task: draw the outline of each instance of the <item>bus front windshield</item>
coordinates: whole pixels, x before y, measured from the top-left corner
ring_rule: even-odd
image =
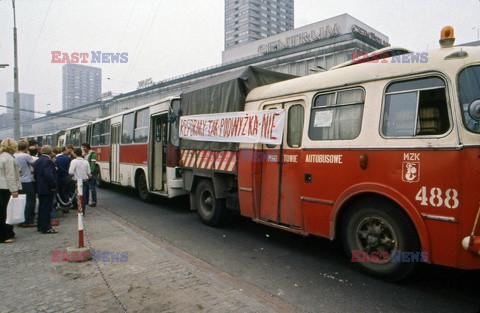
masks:
[[[480,64],[475,66],[467,67],[461,71],[458,77],[458,83],[459,97],[462,114],[463,123],[468,130],[475,133],[480,133]]]

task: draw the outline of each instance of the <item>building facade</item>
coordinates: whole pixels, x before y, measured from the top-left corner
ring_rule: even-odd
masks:
[[[285,73],[302,76],[307,75],[319,70],[327,70],[336,65],[352,59],[352,53],[367,53],[390,45],[388,37],[357,19],[347,14],[337,16],[256,41],[224,50],[222,54],[222,64],[236,63],[240,60],[247,60],[250,64]]]
[[[246,43],[261,39],[287,31],[294,28],[294,0],[225,0],[225,50],[237,45]]]
[[[78,107],[88,103],[96,101],[100,97],[101,91],[101,81],[102,77],[100,68],[70,63],[64,65],[62,68],[62,109],[66,110]]]

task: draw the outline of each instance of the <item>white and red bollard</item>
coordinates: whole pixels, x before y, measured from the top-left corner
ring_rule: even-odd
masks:
[[[476,218],[474,222],[473,228],[470,236],[465,237],[462,241],[462,245],[464,249],[478,256],[480,256],[480,236],[476,236],[475,233],[477,226],[478,223],[480,219],[480,206],[479,206]]]
[[[85,262],[93,258],[92,257],[90,250],[91,249],[84,246],[84,235],[83,212],[83,180],[77,180],[77,204],[78,226],[78,246],[68,247],[67,251],[69,254],[69,262]]]

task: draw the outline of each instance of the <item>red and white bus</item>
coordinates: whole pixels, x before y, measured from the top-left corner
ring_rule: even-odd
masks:
[[[174,97],[170,97],[115,114],[92,122],[88,126],[91,134],[90,145],[97,155],[97,166],[96,177],[97,183],[100,187],[103,182],[107,182],[137,189],[142,200],[147,201],[151,200],[153,194],[169,197],[174,197],[188,193],[183,188],[181,173],[178,169],[179,155],[179,148],[174,146],[169,142],[179,140],[177,135],[178,127],[175,121],[169,124],[168,119],[171,112],[178,111],[179,99]]]
[[[392,48],[353,60],[328,71],[253,89],[247,96],[243,119],[248,122],[254,113],[270,110],[284,112],[283,137],[277,144],[241,143],[237,150],[181,149],[181,163],[184,173],[185,187],[190,193],[191,204],[206,224],[215,225],[222,222],[228,210],[239,210],[240,214],[260,223],[303,235],[314,235],[334,239],[341,238],[348,256],[368,272],[392,280],[401,279],[411,272],[419,259],[408,257],[420,252],[421,261],[464,269],[480,269],[480,231],[479,227],[480,179],[480,47],[446,45],[442,48],[418,54]],[[227,118],[220,114],[208,120],[184,122],[184,116],[180,121],[182,138],[192,139],[205,129],[205,137],[232,133],[223,131]],[[256,131],[258,124],[239,121],[243,134]],[[223,125],[219,131],[214,131],[207,125]],[[452,38],[453,30],[448,29],[442,34]],[[400,261],[394,254],[402,253]],[[195,129],[183,129],[194,125]]]

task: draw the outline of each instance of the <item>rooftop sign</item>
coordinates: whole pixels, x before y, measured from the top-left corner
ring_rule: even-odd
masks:
[[[230,62],[249,57],[264,55],[270,53],[303,45],[349,33],[358,33],[384,46],[389,46],[388,37],[362,22],[347,14],[343,14],[338,16],[311,24],[252,42],[238,45],[223,51],[222,56],[223,63]]]

